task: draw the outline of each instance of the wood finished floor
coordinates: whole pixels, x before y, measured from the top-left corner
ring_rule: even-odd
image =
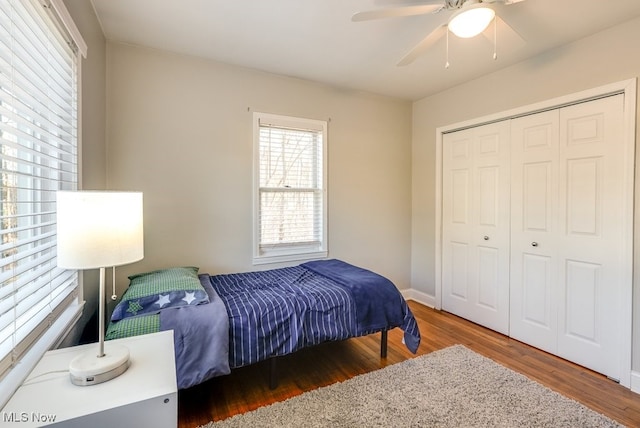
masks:
[[[193,428],[215,420],[220,420],[298,395],[302,393],[415,357],[401,342],[402,332],[398,329],[389,332],[388,357],[382,360],[379,355],[380,334],[339,342],[325,344],[284,357],[279,360],[279,387],[271,391],[268,386],[268,363],[260,363],[233,371],[230,375],[217,378],[179,393],[179,428]],[[456,344],[460,344],[532,379],[603,414],[629,427],[640,427],[640,396],[601,375],[561,359],[445,312],[437,311],[414,302],[408,302],[421,329],[422,341],[417,355],[426,354]]]

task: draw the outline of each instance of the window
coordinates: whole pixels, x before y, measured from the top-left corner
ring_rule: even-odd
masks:
[[[326,206],[326,144],[327,122],[261,113],[254,113],[255,192],[254,263],[266,263],[324,257],[327,253]]]
[[[5,0],[0,3],[0,178],[1,184],[0,229],[0,377],[5,375],[67,308],[77,301],[78,275],[76,271],[66,271],[56,267],[56,190],[76,190],[78,181],[78,48],[72,33],[77,31],[60,0],[39,1],[33,0]]]

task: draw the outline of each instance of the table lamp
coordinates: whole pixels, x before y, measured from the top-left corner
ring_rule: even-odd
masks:
[[[83,386],[95,385],[113,379],[126,371],[129,366],[129,352],[126,347],[110,344],[105,352],[104,338],[105,284],[105,268],[136,262],[143,258],[143,203],[142,192],[83,191],[57,191],[57,265],[62,268],[83,270],[99,268],[99,349],[97,354],[91,352],[80,355],[71,361],[69,369],[72,384]]]

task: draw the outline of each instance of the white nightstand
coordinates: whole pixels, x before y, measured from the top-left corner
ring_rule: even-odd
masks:
[[[129,347],[131,364],[127,371],[118,377],[105,383],[89,386],[76,386],[71,383],[68,372],[58,372],[67,369],[70,361],[78,354],[88,351],[98,351],[98,344],[92,344],[50,351],[46,353],[27,379],[0,413],[0,426],[25,428],[49,425],[58,427],[97,428],[108,428],[177,427],[177,390],[172,330],[151,334],[105,342],[106,353],[111,342]]]

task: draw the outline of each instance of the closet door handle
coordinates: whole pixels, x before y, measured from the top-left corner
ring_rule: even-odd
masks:
[[[530,244],[534,247],[537,247],[538,245],[538,243],[534,241],[535,242],[533,242]]]
[[[486,241],[490,240],[489,239],[489,236],[486,236],[486,235],[482,238]]]

